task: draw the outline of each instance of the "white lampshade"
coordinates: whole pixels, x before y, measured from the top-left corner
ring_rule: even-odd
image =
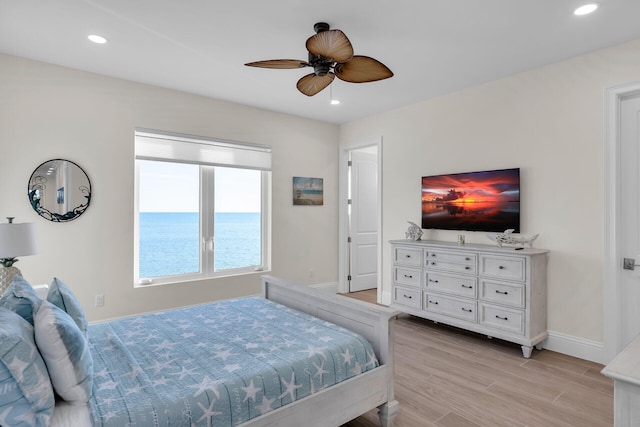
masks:
[[[20,256],[33,255],[38,252],[38,247],[36,239],[36,231],[35,223],[0,223],[0,259],[5,258],[14,258]]]

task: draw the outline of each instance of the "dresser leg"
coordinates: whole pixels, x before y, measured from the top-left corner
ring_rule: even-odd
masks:
[[[531,356],[533,348],[532,346],[528,346],[522,345],[521,347],[524,358],[525,358],[529,359]]]

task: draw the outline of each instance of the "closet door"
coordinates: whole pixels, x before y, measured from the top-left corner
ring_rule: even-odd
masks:
[[[377,153],[358,151],[351,151],[350,183],[350,218],[349,222],[350,234],[350,273],[349,292],[377,288],[377,256],[378,250],[377,243],[378,239],[377,198],[377,184],[378,180],[377,173]]]

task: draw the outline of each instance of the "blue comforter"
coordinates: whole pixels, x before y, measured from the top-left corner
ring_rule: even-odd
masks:
[[[369,343],[359,335],[340,327],[262,298],[255,297],[233,300],[128,318],[90,326],[89,334],[94,366],[94,390],[90,404],[94,426],[234,426],[378,366],[378,362]]]

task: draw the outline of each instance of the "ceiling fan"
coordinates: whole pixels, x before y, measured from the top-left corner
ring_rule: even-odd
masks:
[[[343,81],[355,83],[371,82],[388,78],[393,76],[393,72],[382,63],[368,56],[355,55],[350,41],[342,31],[337,29],[331,30],[329,24],[321,22],[314,25],[314,30],[316,34],[307,39],[306,46],[308,53],[308,61],[287,59],[267,60],[247,63],[246,66],[280,69],[290,69],[312,67],[315,71],[303,77],[297,82],[298,90],[309,97],[318,93],[331,84],[336,76]]]

